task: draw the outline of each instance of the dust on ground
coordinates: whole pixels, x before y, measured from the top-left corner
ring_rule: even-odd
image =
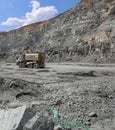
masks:
[[[45,105],[50,106],[69,117],[71,117],[84,124],[89,126],[93,130],[115,130],[115,64],[108,64],[74,63],[47,63],[44,69],[24,68],[20,68],[13,63],[0,63],[0,103],[1,101],[0,107],[2,108],[7,106],[11,103],[18,100],[20,102],[29,103],[35,101]]]

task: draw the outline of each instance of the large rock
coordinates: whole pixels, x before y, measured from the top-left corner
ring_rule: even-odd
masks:
[[[20,130],[23,130],[24,125],[26,124],[29,119],[33,117],[35,113],[28,107],[25,105],[24,106],[18,107],[14,109],[10,109],[0,110],[0,129],[3,130],[18,130],[16,129]]]
[[[24,127],[24,130],[54,130],[54,123],[52,119],[53,118],[45,117],[46,116],[42,117],[38,115],[36,115],[26,123]]]
[[[35,129],[39,128],[40,125],[39,118],[41,118],[37,115],[36,115],[26,123],[24,127],[24,130],[37,130]]]

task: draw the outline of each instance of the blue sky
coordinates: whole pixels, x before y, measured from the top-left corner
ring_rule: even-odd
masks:
[[[10,30],[23,26],[33,23],[49,19],[56,16],[61,13],[64,12],[72,7],[77,4],[80,0],[1,0],[0,3],[0,31],[6,31]]]

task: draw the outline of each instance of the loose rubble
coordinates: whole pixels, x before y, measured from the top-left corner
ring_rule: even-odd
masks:
[[[92,130],[111,130],[115,128],[114,126],[115,110],[114,111],[115,103],[115,87],[114,89],[115,81],[115,68],[114,64],[100,64],[102,65],[97,64],[96,66],[92,64],[83,64],[79,63],[79,64],[72,63],[52,64],[47,64],[46,69],[19,69],[16,65],[12,64],[0,63],[0,68],[0,125],[3,130],[11,130],[15,129],[24,130],[50,130],[59,129],[66,130],[62,126],[63,122],[65,124],[71,121],[68,119],[72,119],[72,121],[81,123],[86,126]],[[71,128],[71,130],[75,130],[77,129],[74,125],[70,123],[66,128],[67,129]],[[56,115],[50,112],[50,108],[55,110]],[[67,118],[61,118],[60,114],[66,116]],[[81,127],[79,129],[84,130],[85,128]],[[57,116],[59,120],[57,122]]]

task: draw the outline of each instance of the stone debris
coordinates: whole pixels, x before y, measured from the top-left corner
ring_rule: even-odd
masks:
[[[13,102],[9,103],[7,107],[10,108],[17,108],[23,106],[25,104],[23,104],[17,100],[16,100]]]
[[[57,126],[56,127],[55,125],[54,130],[62,130],[61,126],[59,125]]]
[[[3,130],[18,130],[16,129],[21,130],[23,130],[23,127],[28,120],[33,117],[35,113],[33,112],[32,111],[30,108],[25,105],[24,106],[18,107],[14,109],[12,108],[13,109],[9,109],[9,108],[5,110],[6,109],[1,109],[0,112],[0,129]]]
[[[36,115],[26,123],[23,130],[39,130],[37,129],[42,130],[54,130],[54,123],[52,119],[47,117],[43,117],[43,118],[39,115],[38,114]]]
[[[97,113],[95,112],[91,112],[90,114],[89,112],[89,117],[98,117]]]
[[[41,118],[37,115],[36,115],[26,123],[24,127],[24,130],[37,130],[35,129],[39,128],[40,124],[39,118]]]
[[[47,73],[45,72],[39,72],[39,70],[33,69],[20,69],[15,66],[17,65],[12,64],[8,66],[4,63],[3,65],[1,62],[0,66],[2,66],[0,69],[0,76],[2,77],[0,89],[0,130],[51,130],[58,129],[67,130],[67,128],[71,128],[71,130],[76,130],[77,128],[70,124],[63,127],[66,123],[73,123],[69,120],[80,122],[93,130],[98,130],[96,129],[103,130],[112,130],[114,128],[115,124],[113,120],[115,111],[114,112],[115,96],[115,87],[114,89],[115,84],[114,80],[115,72],[115,65],[111,64],[105,65],[100,64],[96,65],[88,63],[89,64],[78,63],[80,64],[71,63],[47,64],[47,70],[53,70]],[[58,119],[54,117],[53,113],[50,112],[51,108],[59,113],[65,116],[58,116]],[[23,94],[20,96],[16,99],[16,94]],[[57,124],[61,126],[61,128],[56,128]],[[86,128],[81,128],[81,125],[79,130],[83,130]],[[109,75],[105,75],[105,73],[109,73]],[[31,94],[27,92],[33,92]],[[14,75],[12,75],[12,70],[13,72]]]

